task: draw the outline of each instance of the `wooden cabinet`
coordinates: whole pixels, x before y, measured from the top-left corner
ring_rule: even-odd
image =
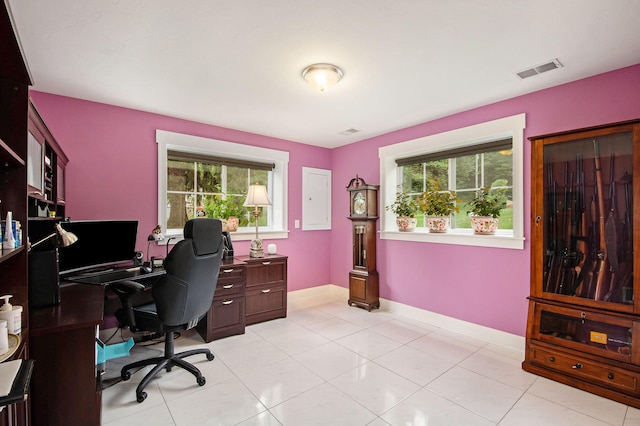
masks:
[[[640,120],[636,120],[532,138],[532,169],[531,284],[524,369],[560,382],[630,405],[640,408],[640,287],[634,280],[634,271],[638,270],[640,258],[634,255],[640,248],[640,233],[634,231],[640,224],[640,211],[634,208],[634,200],[640,198],[640,179],[634,178],[634,171],[640,170]]]
[[[28,114],[28,150],[27,177],[29,200],[29,217],[49,217],[49,212],[55,212],[55,217],[64,217],[65,192],[64,187],[64,174],[68,159],[60,147],[38,112],[34,104],[30,100]]]
[[[7,1],[0,8],[0,82],[0,217],[4,220],[8,211],[12,211],[13,219],[21,222],[25,239],[27,234],[27,190],[26,183],[28,86],[32,83],[12,25]],[[22,358],[26,360],[29,356],[29,337],[27,267],[27,251],[24,245],[16,249],[3,249],[0,254],[0,294],[13,294],[11,304],[23,306],[21,342],[12,359]],[[0,414],[0,425],[22,425],[29,424],[29,398],[27,401],[6,406]]]
[[[61,304],[55,306],[31,309],[31,355],[36,361],[31,384],[32,388],[32,421],[34,425],[101,425],[101,384],[100,375],[96,367],[96,340],[97,330],[103,319],[104,301],[104,288],[100,286],[78,284],[64,285],[61,291]]]
[[[234,259],[222,261],[212,305],[205,317],[198,323],[197,330],[206,342],[225,337],[245,333],[245,263]]]
[[[245,295],[246,313],[246,324],[248,325],[272,319],[286,317],[287,303],[287,256],[275,255],[267,255],[262,258],[252,258],[248,256],[241,256],[236,259],[246,262],[246,291]]]

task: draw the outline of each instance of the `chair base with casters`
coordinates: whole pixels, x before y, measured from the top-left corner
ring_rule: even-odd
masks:
[[[136,388],[136,398],[139,403],[143,402],[146,398],[147,394],[144,389],[154,377],[164,369],[168,372],[175,366],[185,369],[195,376],[198,385],[203,386],[207,381],[198,368],[182,359],[193,355],[204,354],[208,361],[212,361],[214,356],[209,349],[196,349],[174,354],[174,330],[165,330],[165,341],[164,356],[141,360],[124,366],[121,371],[121,378],[125,381],[131,379],[131,374],[130,370],[136,369],[155,364],[154,368],[145,376]]]

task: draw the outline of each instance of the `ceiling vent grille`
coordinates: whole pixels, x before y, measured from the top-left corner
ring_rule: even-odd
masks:
[[[341,134],[339,135],[348,136],[354,134],[360,131],[360,130],[353,128],[351,128],[337,133]]]
[[[515,73],[520,79],[525,79],[539,74],[559,68],[564,67],[557,58],[546,63],[529,68]]]

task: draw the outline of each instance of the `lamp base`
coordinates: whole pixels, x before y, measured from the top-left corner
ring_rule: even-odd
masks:
[[[251,243],[250,252],[250,257],[255,258],[262,258],[264,257],[264,253],[261,239],[253,239]]]

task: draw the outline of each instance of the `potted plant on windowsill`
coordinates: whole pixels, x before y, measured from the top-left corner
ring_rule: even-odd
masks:
[[[439,179],[428,178],[427,183],[427,189],[418,199],[418,203],[420,208],[424,213],[428,229],[430,233],[446,233],[449,228],[451,214],[460,210],[457,204],[459,200],[455,191],[449,190],[443,190]]]
[[[210,199],[206,204],[204,208],[207,217],[216,218],[220,219],[222,222],[223,231],[229,232],[233,232],[237,230],[238,226],[245,226],[248,224],[248,220],[245,209],[242,205],[244,200],[238,198],[229,196],[217,195]]]
[[[493,189],[489,186],[476,191],[475,198],[467,203],[471,217],[471,224],[475,234],[486,235],[492,235],[496,232],[501,211],[506,205],[505,189]]]
[[[414,199],[412,199],[410,195],[402,191],[397,191],[394,203],[385,207],[389,211],[393,213],[397,216],[396,221],[399,231],[406,232],[414,231],[417,224],[417,220],[416,215],[418,211],[418,207]]]

